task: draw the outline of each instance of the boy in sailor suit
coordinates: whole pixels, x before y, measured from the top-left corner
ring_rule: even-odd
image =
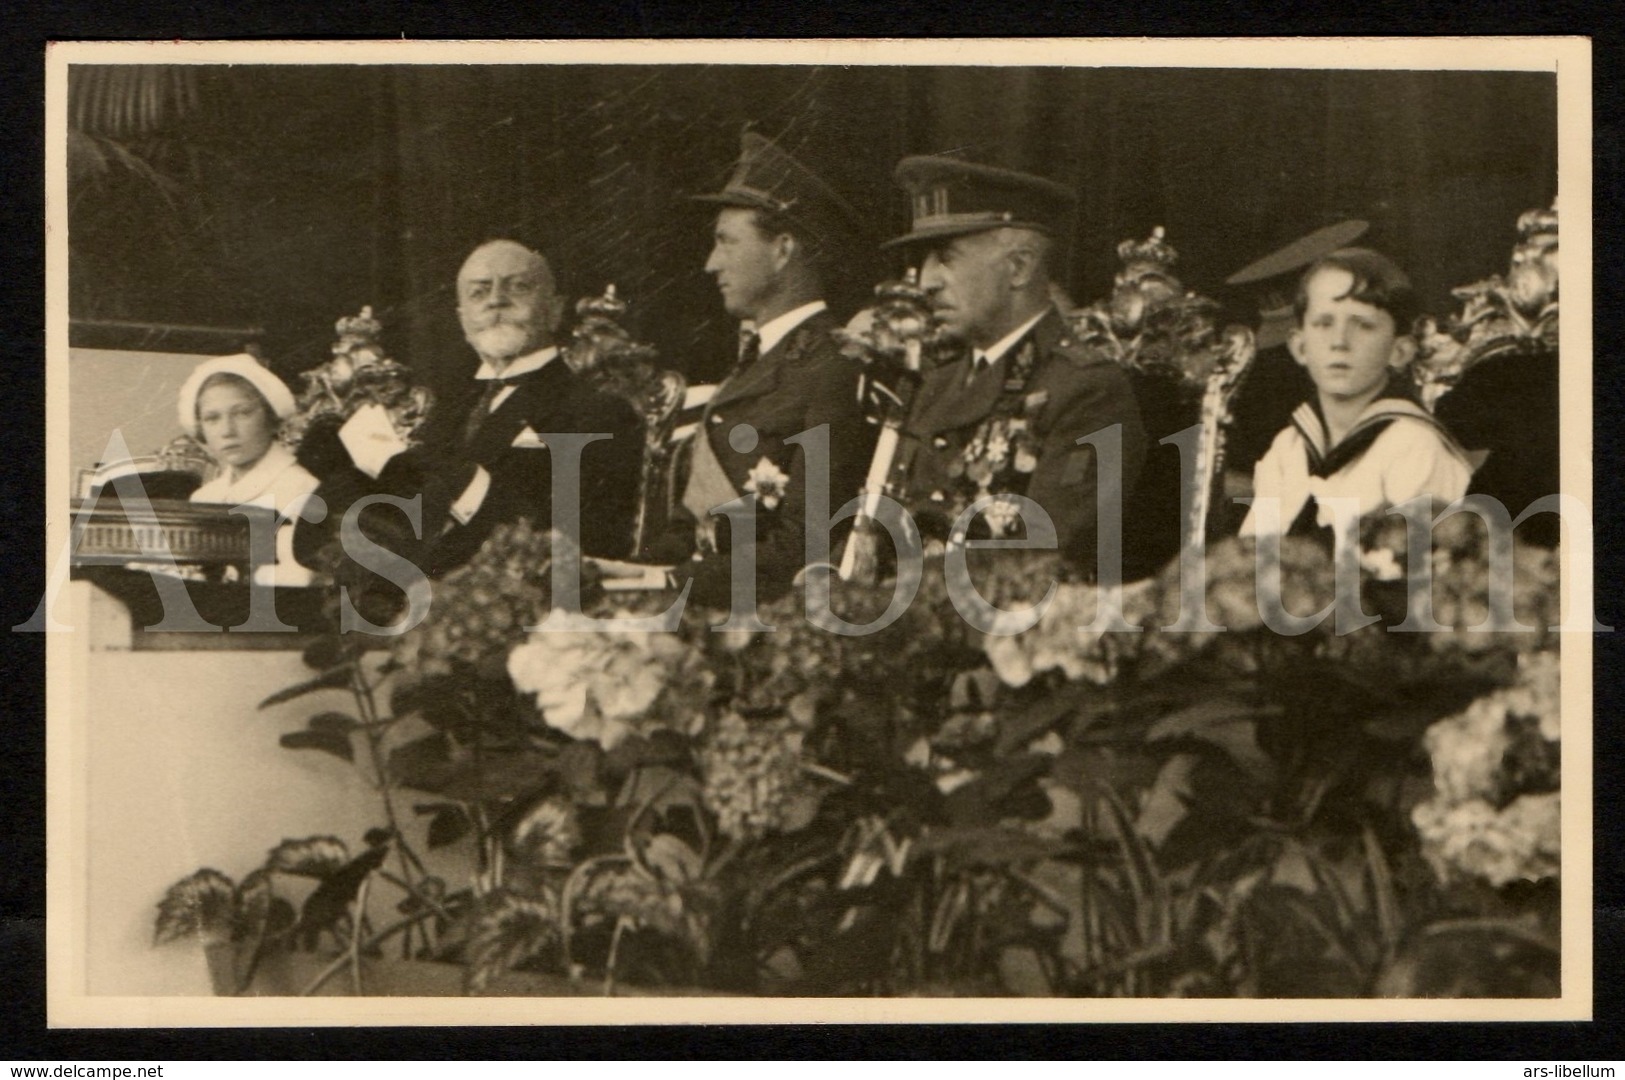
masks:
[[[1314,263],[1301,279],[1295,305],[1296,325],[1288,344],[1293,358],[1307,370],[1316,387],[1315,399],[1299,407],[1255,468],[1253,505],[1240,531],[1243,536],[1272,532],[1310,534],[1337,524],[1331,499],[1353,499],[1363,519],[1425,494],[1447,504],[1465,495],[1472,469],[1464,452],[1433,416],[1394,387],[1394,377],[1406,370],[1417,346],[1406,332],[1416,315],[1414,294],[1408,277],[1387,258],[1370,249],[1344,248]]]

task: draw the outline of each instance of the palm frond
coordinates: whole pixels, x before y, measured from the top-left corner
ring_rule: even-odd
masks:
[[[117,138],[139,137],[154,134],[195,111],[199,100],[196,69],[175,65],[76,65],[69,68],[69,105],[70,127],[80,132]]]

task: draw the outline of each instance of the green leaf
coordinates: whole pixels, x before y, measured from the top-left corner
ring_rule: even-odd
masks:
[[[361,721],[349,715],[331,711],[326,711],[310,717],[306,726],[310,731],[331,732],[346,735],[351,732],[363,728]]]
[[[343,664],[332,668],[313,678],[274,693],[259,703],[258,708],[263,709],[292,700],[310,693],[325,689],[342,688],[349,686],[353,664]]]
[[[636,769],[628,775],[615,801],[615,805],[636,807],[647,813],[657,816],[672,808],[703,806],[703,787],[693,775],[664,765],[648,765]]]
[[[488,749],[477,754],[471,753],[461,757],[454,763],[439,791],[444,796],[462,802],[496,802],[517,799],[532,795],[547,785],[555,768],[554,756],[527,749],[494,750]]]
[[[268,870],[321,879],[335,873],[349,861],[348,849],[342,840],[330,835],[322,835],[298,840],[286,839],[270,851],[265,865]]]
[[[1123,750],[1110,746],[1088,745],[1066,749],[1054,759],[1050,774],[1053,780],[1086,796],[1101,787],[1123,790],[1146,788],[1154,784],[1161,766],[1161,755],[1149,752],[1136,742]]]
[[[943,855],[948,859],[950,868],[956,870],[978,867],[995,867],[1035,861],[1056,855],[1065,849],[1062,845],[1042,838],[1022,830],[1004,826],[950,827],[930,830],[919,837],[913,849],[913,856]]]
[[[391,695],[391,710],[397,718],[415,714],[432,726],[441,730],[461,730],[472,726],[473,720],[459,690],[458,680],[447,677],[436,677],[396,686]]]
[[[473,927],[466,947],[465,988],[468,994],[480,994],[495,977],[519,965],[559,938],[559,917],[557,904],[550,892],[539,898],[524,898],[501,890],[490,896]]]
[[[1145,737],[1151,742],[1181,738],[1195,739],[1221,749],[1253,779],[1266,783],[1274,776],[1274,763],[1258,746],[1256,736],[1258,719],[1268,712],[1254,705],[1232,699],[1218,698],[1197,703],[1167,715],[1154,722]]]
[[[319,637],[310,643],[302,652],[302,659],[308,667],[322,672],[354,662],[364,651],[358,641],[347,639],[335,634],[328,634]]]
[[[1164,715],[1152,724],[1146,735],[1149,742],[1191,735],[1199,736],[1207,727],[1243,719],[1254,720],[1260,711],[1258,706],[1236,699],[1220,697],[1201,700]]]
[[[1092,697],[1099,699],[1104,693],[1098,688],[1084,683],[1067,683],[1041,699],[1012,715],[1001,717],[997,751],[1001,756],[1022,748],[1035,738],[1078,711]]]
[[[1109,819],[1113,824],[1121,853],[1123,865],[1134,902],[1134,909],[1142,941],[1148,943],[1152,940],[1146,922],[1154,897],[1162,883],[1153,854],[1145,840],[1135,828],[1128,810],[1119,796],[1108,788],[1102,791],[1104,802],[1110,812]]]
[[[657,877],[673,885],[683,885],[699,880],[704,869],[700,855],[678,838],[669,834],[658,834],[650,838],[642,851],[642,859]]]
[[[438,792],[452,774],[452,762],[453,744],[445,733],[438,731],[395,747],[388,756],[388,774],[395,783],[423,791]]]
[[[828,786],[809,786],[801,787],[789,794],[781,806],[779,829],[785,833],[795,833],[810,826],[817,819],[820,806],[830,790]]]
[[[1368,824],[1362,827],[1362,847],[1370,879],[1378,932],[1384,952],[1390,954],[1397,946],[1403,931],[1403,920],[1393,877],[1387,859],[1374,832]]]
[[[985,667],[963,672],[956,675],[951,683],[949,708],[953,712],[990,710],[997,699],[1000,682],[995,672]]]
[[[227,943],[233,938],[237,923],[236,890],[230,877],[210,868],[204,868],[172,885],[159,903],[155,929],[155,944],[161,944],[189,936],[196,936],[206,945]]]
[[[283,734],[279,740],[280,745],[288,749],[312,749],[331,754],[349,762],[354,761],[354,752],[349,736],[340,732],[326,731],[301,730]]]
[[[1029,945],[1014,945],[1002,948],[998,953],[997,964],[1001,984],[1007,992],[1020,997],[1053,997],[1054,991],[1044,964],[1037,950]]]
[[[246,992],[260,960],[273,915],[281,916],[288,905],[273,894],[271,874],[262,867],[252,872],[237,888],[236,905],[238,916],[234,937],[239,944],[233,957],[234,990],[239,994]]]
[[[1196,754],[1174,754],[1164,764],[1141,804],[1139,813],[1135,821],[1135,830],[1154,846],[1159,848],[1178,825],[1187,817],[1194,790],[1192,777],[1199,760]]]
[[[364,880],[383,863],[390,850],[388,846],[377,846],[369,849],[323,879],[307,899],[301,912],[300,927],[308,944],[313,943],[317,933],[330,927],[345,914]]]
[[[997,762],[980,776],[949,793],[945,800],[945,806],[951,821],[957,826],[992,825],[1008,815],[1005,804],[1025,786],[1036,787],[1035,780],[1051,767],[1051,759],[1045,755],[1029,753],[1013,756]],[[1042,810],[1048,813],[1047,799]]]
[[[572,742],[560,750],[554,767],[563,783],[577,802],[597,802],[602,800],[603,792],[600,780],[600,772],[604,755],[596,743]]]
[[[447,846],[456,842],[468,833],[472,827],[472,823],[462,807],[454,804],[445,804],[438,810],[429,825],[427,832],[427,841],[429,848],[433,849]]]
[[[257,938],[263,934],[270,915],[271,904],[273,899],[271,874],[262,866],[246,877],[236,890],[235,904],[240,914],[239,924],[240,936],[247,938]]]

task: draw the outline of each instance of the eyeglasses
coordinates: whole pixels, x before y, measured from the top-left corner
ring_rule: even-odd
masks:
[[[527,274],[495,279],[480,279],[460,283],[458,288],[460,301],[466,303],[475,303],[482,302],[492,297],[493,293],[500,288],[505,296],[511,299],[522,299],[531,297],[540,291],[541,283],[534,275]]]

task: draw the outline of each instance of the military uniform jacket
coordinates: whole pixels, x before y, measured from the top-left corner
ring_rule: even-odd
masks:
[[[787,477],[778,505],[770,509],[760,499],[756,508],[757,599],[766,601],[787,590],[796,574],[805,564],[807,469],[801,444],[786,441],[820,425],[828,425],[830,513],[858,494],[873,450],[875,431],[864,419],[857,397],[858,363],[841,355],[832,333],[839,325],[826,309],[806,318],[752,364],[723,380],[710,402],[694,438],[705,438],[736,493],[744,494],[752,473],[765,459]],[[694,578],[693,601],[726,608],[731,598],[730,536],[724,520],[713,516],[720,524],[716,552],[677,567],[679,578]],[[757,434],[755,446],[742,452],[734,450],[729,435],[740,424],[750,425]],[[832,541],[832,559],[838,554],[838,541]]]
[[[1057,530],[1060,551],[1089,565],[1093,563],[1097,530],[1097,495],[1109,513],[1122,506],[1123,492],[1132,491],[1145,456],[1146,438],[1130,381],[1124,371],[1110,360],[1080,347],[1059,313],[1052,309],[1000,359],[973,377],[969,356],[926,373],[912,405],[889,482],[930,535],[931,509],[950,503],[952,489],[964,482],[952,472],[980,424],[995,410],[1013,359],[1029,344],[1038,352],[1023,397],[1041,395],[1041,404],[1026,413],[1037,443],[1037,463],[1022,492],[1045,509]],[[1123,456],[1121,475],[1098,476],[1095,447],[1076,441],[1113,425],[1121,425]]]

